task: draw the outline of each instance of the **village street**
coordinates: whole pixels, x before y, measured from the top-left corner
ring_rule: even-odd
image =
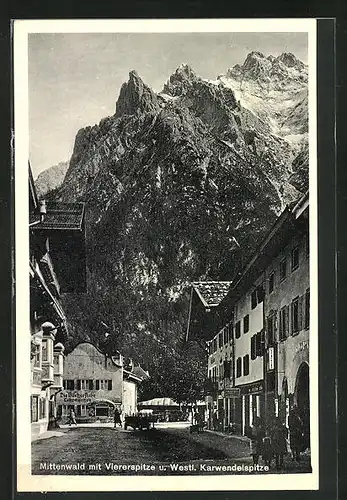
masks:
[[[260,468],[256,470],[249,470],[252,464],[248,439],[232,436],[228,437],[209,432],[198,434],[190,434],[187,424],[166,425],[158,423],[156,428],[149,431],[124,430],[119,427],[115,430],[109,423],[102,426],[90,426],[66,427],[48,432],[32,444],[32,474],[112,475],[123,474],[149,474],[153,475],[174,474],[222,474],[272,473],[277,472],[273,467],[269,472]],[[310,472],[309,458],[304,456],[299,464],[286,457],[284,472]]]

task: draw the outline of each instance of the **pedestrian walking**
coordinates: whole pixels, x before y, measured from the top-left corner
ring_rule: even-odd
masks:
[[[117,409],[119,408],[115,408],[114,413],[114,425],[115,429],[118,423],[121,427],[122,426],[121,415],[119,410]]]
[[[74,410],[71,407],[69,415],[69,425],[70,427],[72,423],[73,424],[77,425],[75,414]]]
[[[213,421],[212,419],[213,426],[213,430],[218,430],[219,422],[218,418],[218,414],[216,410],[213,415]]]
[[[249,437],[251,441],[251,454],[253,458],[253,464],[256,465],[258,464],[259,458],[262,454],[263,448],[263,438],[265,437],[265,433],[261,424],[261,420],[259,417],[255,417],[253,421],[253,425],[247,430],[247,437]]]
[[[271,435],[272,449],[275,460],[276,466],[278,470],[283,468],[284,464],[284,457],[287,453],[287,444],[288,430],[286,426],[282,423],[280,418],[276,417],[274,424],[271,430]]]
[[[288,417],[288,422],[290,438],[290,446],[292,454],[293,460],[300,461],[301,457],[300,455],[302,448],[303,432],[303,428],[301,419],[299,415],[297,407],[294,405],[291,410]]]

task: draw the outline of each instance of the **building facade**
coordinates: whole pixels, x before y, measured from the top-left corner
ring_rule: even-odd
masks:
[[[30,373],[30,393],[31,425],[32,439],[55,423],[56,413],[54,396],[63,386],[63,367],[64,345],[68,337],[67,319],[61,301],[61,294],[70,284],[70,289],[82,292],[85,274],[83,267],[84,243],[84,204],[50,204],[38,199],[31,171],[29,164],[29,212],[30,216],[29,227],[30,241],[29,250],[30,306],[30,332],[31,336]],[[74,280],[74,264],[71,268],[70,250],[77,241],[77,254],[81,259],[78,266],[79,280]],[[64,279],[68,275],[68,280]]]
[[[309,436],[309,337],[310,315],[309,228],[309,201],[308,193],[295,205],[287,208],[277,220],[239,275],[237,281],[230,284],[228,292],[219,303],[207,328],[203,329],[198,308],[190,311],[187,339],[201,338],[208,342],[209,351],[207,367],[210,386],[207,397],[212,401],[213,409],[217,410],[218,426],[226,428],[232,424],[235,432],[245,434],[257,415],[261,418],[265,427],[271,426],[274,416],[280,416],[283,422],[288,422],[289,409],[293,404],[297,405]],[[228,365],[224,364],[230,360],[231,373]],[[198,326],[198,330],[194,329],[194,321]]]
[[[64,359],[64,373],[63,388],[55,395],[59,422],[66,423],[69,419],[70,410],[74,411],[77,422],[112,421],[115,408],[121,411],[124,415],[137,413],[137,385],[142,379],[124,368],[123,359],[119,353],[109,356],[103,353],[89,342],[84,342],[77,345]]]

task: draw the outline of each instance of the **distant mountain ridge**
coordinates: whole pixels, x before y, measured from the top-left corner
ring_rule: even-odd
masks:
[[[121,88],[114,115],[104,118],[99,124],[81,129],[76,136],[73,152],[63,183],[55,192],[55,198],[67,202],[83,200],[86,204],[88,275],[89,290],[87,296],[67,296],[66,303],[75,342],[86,339],[101,342],[98,325],[102,321],[112,325],[112,337],[118,349],[147,367],[155,379],[161,376],[156,360],[166,356],[179,357],[180,340],[184,335],[187,318],[187,285],[193,280],[231,280],[287,203],[295,201],[308,187],[307,117],[307,67],[290,54],[283,54],[277,58],[252,52],[242,65],[235,66],[212,82],[202,79],[186,64],[181,64],[164,85],[162,92],[156,93],[133,70]]]
[[[69,161],[64,161],[66,162],[61,162],[45,170],[40,173],[35,181],[35,185],[37,190],[38,196],[41,198],[48,194],[50,192],[58,188],[63,184],[64,178],[69,166]]]

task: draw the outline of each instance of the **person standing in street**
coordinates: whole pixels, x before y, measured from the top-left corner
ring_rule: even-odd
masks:
[[[271,434],[272,448],[276,464],[276,467],[278,470],[283,468],[284,464],[284,455],[287,454],[287,442],[286,440],[288,436],[288,430],[286,426],[282,423],[280,417],[276,417],[274,424],[271,430]]]
[[[73,409],[71,407],[69,417],[69,425],[73,424],[77,425],[76,419],[75,417],[75,413]]]
[[[253,458],[253,465],[257,465],[259,460],[259,456],[262,455],[263,447],[263,438],[265,437],[265,433],[261,424],[261,419],[256,416],[253,421],[253,425],[249,429],[247,433],[247,437],[249,437],[251,441],[251,454]]]
[[[290,446],[292,453],[293,460],[300,461],[301,457],[300,455],[302,447],[302,440],[303,428],[301,419],[300,419],[297,407],[294,405],[291,410],[288,417],[288,422],[290,437]]]
[[[114,425],[115,429],[118,423],[121,427],[122,425],[120,413],[118,409],[119,408],[115,408],[114,413]]]

